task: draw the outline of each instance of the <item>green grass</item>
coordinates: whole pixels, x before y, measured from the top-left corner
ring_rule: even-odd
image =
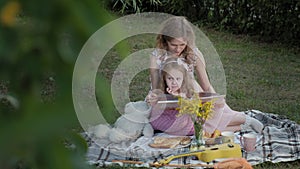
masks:
[[[200,29],[207,35],[214,45],[220,56],[225,72],[227,84],[227,102],[230,107],[235,110],[242,111],[250,109],[256,109],[264,112],[284,115],[300,124],[300,104],[299,100],[300,96],[300,53],[298,49],[276,43],[271,44],[262,42],[252,37],[239,35],[234,35],[229,33],[216,31],[206,28]],[[143,100],[148,92],[150,84],[148,71],[142,71],[134,77],[130,84],[129,94],[131,101]],[[114,49],[107,54],[99,68],[99,73],[110,79],[114,70],[121,61]],[[153,48],[155,43],[155,35],[140,35],[124,40],[131,46],[132,52],[147,48]],[[265,168],[275,169],[290,168],[297,168],[300,164],[300,160],[292,162],[274,164],[268,163],[261,164],[253,167],[258,169]]]
[[[292,48],[281,44],[270,44],[261,42],[252,37],[233,35],[229,33],[219,32],[207,29],[202,29],[213,43],[221,58],[225,71],[227,83],[227,102],[231,107],[233,109],[241,111],[249,109],[256,109],[265,112],[278,114],[287,116],[290,119],[299,123],[300,119],[299,111],[300,107],[299,96],[300,98],[300,56],[299,49]],[[271,163],[265,163],[254,166],[255,169],[271,169],[296,168],[300,166],[300,160],[296,160],[298,161],[273,164]]]
[[[227,102],[233,109],[242,111],[248,109],[255,109],[270,113],[285,115],[290,119],[300,123],[300,117],[298,112],[300,108],[300,104],[298,99],[300,96],[300,55],[299,50],[289,47],[277,44],[269,44],[257,41],[253,38],[246,36],[240,36],[208,30],[204,30],[215,46],[221,58],[225,71],[227,83]]]

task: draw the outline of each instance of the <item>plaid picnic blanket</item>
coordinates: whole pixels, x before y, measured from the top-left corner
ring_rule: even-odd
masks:
[[[261,134],[258,134],[256,145],[256,150],[251,152],[242,151],[243,156],[250,164],[254,165],[266,162],[268,161],[273,163],[290,161],[294,161],[300,159],[300,125],[282,116],[270,113],[266,113],[256,110],[245,111],[245,114],[257,119],[264,124],[264,128]],[[87,160],[89,164],[103,166],[101,165],[111,164],[111,160],[133,160],[137,159],[146,163],[143,165],[135,165],[137,166],[150,167],[146,164],[158,159],[164,158],[170,155],[188,151],[187,147],[183,147],[176,149],[155,149],[148,146],[148,145],[152,140],[151,138],[141,137],[129,145],[115,145],[111,143],[102,144],[99,140],[89,137],[85,132],[83,136],[87,141],[88,145]],[[235,133],[235,143],[239,143],[239,138],[244,134],[254,132],[253,130],[249,129]],[[178,159],[171,162],[177,164],[178,163]],[[213,161],[218,163],[218,160]]]
[[[300,125],[290,120],[283,116],[278,115],[269,113],[264,113],[257,110],[252,110],[250,111],[246,111],[245,113],[257,119],[263,123],[265,127],[264,128],[261,135],[260,135],[256,144],[256,151],[251,152],[247,153],[248,152],[243,151],[243,156],[249,162],[253,165],[266,162],[268,161],[274,163],[281,162],[292,161],[300,159]],[[253,131],[239,131],[238,135],[242,136],[244,134]]]

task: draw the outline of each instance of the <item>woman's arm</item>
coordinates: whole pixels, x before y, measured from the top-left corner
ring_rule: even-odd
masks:
[[[150,69],[149,67],[150,71],[151,85],[151,89],[154,90],[152,89],[157,89],[158,87],[159,72],[159,68],[156,62],[156,57],[152,55],[150,57]]]
[[[215,91],[212,86],[210,82],[206,71],[206,67],[204,58],[201,52],[199,51],[198,51],[195,56],[194,61],[194,65],[195,71],[199,85],[200,85],[204,92],[208,92],[215,93]]]

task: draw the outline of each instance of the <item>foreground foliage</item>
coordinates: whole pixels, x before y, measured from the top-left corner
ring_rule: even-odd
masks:
[[[84,43],[91,34],[112,18],[108,14],[101,6],[101,4],[94,1],[80,1],[75,2],[67,0],[59,1],[38,1],[31,0],[27,1],[0,1],[0,8],[0,82],[0,169],[10,169],[14,168],[23,169],[27,168],[60,169],[77,169],[91,168],[86,164],[84,156],[86,149],[86,144],[74,129],[78,128],[78,124],[73,107],[71,91],[72,87],[72,76],[73,66],[80,50]]]

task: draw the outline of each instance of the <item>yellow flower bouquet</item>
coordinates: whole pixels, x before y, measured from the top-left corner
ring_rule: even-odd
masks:
[[[177,116],[185,115],[183,114],[188,114],[191,118],[194,124],[195,138],[197,142],[198,146],[202,145],[204,144],[203,135],[203,125],[207,119],[211,117],[212,116],[214,104],[213,103],[213,99],[208,100],[210,101],[204,101],[200,98],[198,93],[193,93],[195,94],[191,98],[187,98],[179,97],[178,99],[178,103],[179,107],[177,108],[178,112]]]

